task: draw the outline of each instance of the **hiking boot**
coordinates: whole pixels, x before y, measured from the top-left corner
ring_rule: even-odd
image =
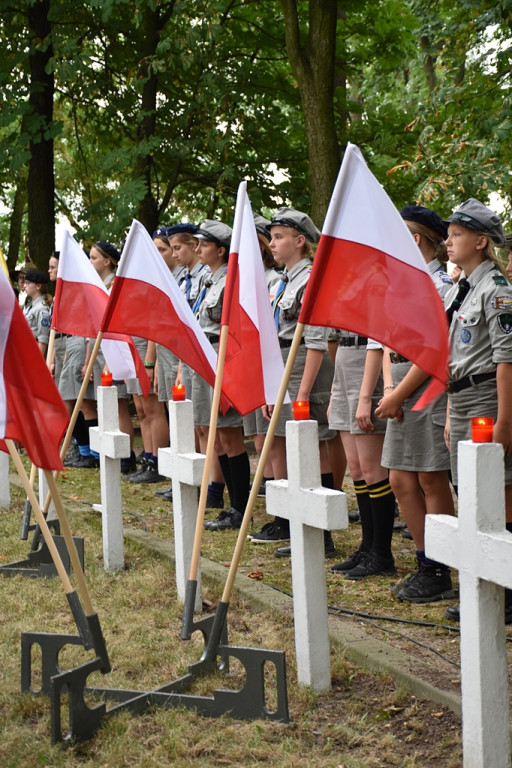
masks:
[[[453,599],[454,593],[452,586],[450,571],[447,567],[428,565],[420,562],[417,572],[411,576],[406,585],[398,591],[397,596],[399,600],[417,603],[428,603],[442,600]]]
[[[397,595],[400,590],[406,587],[410,582],[416,575],[417,571],[413,573],[409,574],[406,578],[392,586],[391,589],[392,594]]]
[[[348,513],[348,517],[349,523],[359,523],[360,521],[360,515],[358,511]]]
[[[75,468],[81,469],[86,468],[99,468],[100,464],[99,459],[94,457],[92,454],[86,456],[82,456],[74,462],[71,466]]]
[[[75,442],[68,450],[64,459],[63,464],[64,467],[73,467],[76,461],[80,459],[81,457],[78,445]]]
[[[350,556],[346,560],[334,565],[330,568],[330,572],[335,573],[344,573],[351,570],[357,566],[361,562],[362,558],[368,554],[367,552],[364,552],[359,549]]]
[[[332,537],[329,531],[324,531],[324,553],[326,559],[330,559],[336,556],[338,552],[335,547]],[[280,558],[285,558],[291,557],[291,546],[287,545],[289,546],[280,547],[274,551],[274,556]]]
[[[138,467],[137,468],[136,458],[134,453],[132,450],[130,457],[120,459],[120,470],[123,475],[127,475],[137,471]]]
[[[172,485],[167,488],[161,489],[156,490],[154,496],[157,497],[163,497],[167,496],[167,494],[171,493],[171,501],[172,499]]]
[[[146,463],[145,467],[139,471],[125,478],[130,482],[136,484],[146,484],[163,482],[167,479],[158,473],[155,463],[150,458]]]
[[[450,620],[460,622],[460,607],[457,603],[457,605],[451,606],[448,607],[445,612],[445,617]],[[512,624],[512,607],[505,605],[505,624]]]
[[[227,510],[221,512],[214,521],[206,521],[204,524],[205,529],[210,530],[219,530],[240,529],[244,514],[232,507]]]
[[[364,556],[360,563],[351,570],[344,572],[344,577],[354,580],[360,580],[375,575],[392,575],[396,574],[396,570],[393,558],[384,558],[372,552]]]
[[[253,544],[261,544],[272,543],[290,540],[289,526],[284,527],[274,521],[272,521],[264,525],[261,531],[253,534],[249,534],[248,537]]]

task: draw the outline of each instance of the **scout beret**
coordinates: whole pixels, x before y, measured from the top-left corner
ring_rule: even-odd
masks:
[[[198,239],[213,242],[219,247],[224,247],[229,251],[230,242],[232,233],[232,229],[227,225],[222,222],[213,220],[204,220],[196,232],[195,235]]]
[[[402,219],[414,222],[421,224],[435,232],[444,240],[447,236],[447,225],[437,213],[425,207],[411,204],[404,207],[400,212]]]
[[[505,237],[499,217],[491,210],[474,198],[469,198],[456,209],[447,219],[447,223],[457,223],[465,227],[482,233],[488,236],[497,246],[505,246]]]
[[[188,233],[194,235],[197,231],[198,228],[196,224],[182,222],[172,225],[168,227],[160,227],[156,229],[153,233],[153,239],[159,237],[164,236],[169,238],[177,234],[184,233]]]
[[[103,241],[99,241],[94,244],[110,257],[114,262],[118,263],[120,259],[120,254],[118,250],[111,244]]]
[[[49,279],[47,274],[34,269],[32,269],[25,273],[25,281],[34,283],[43,284],[48,284]]]
[[[289,208],[284,207],[279,209],[274,215],[271,222],[271,226],[285,226],[294,228],[306,237],[310,242],[315,243],[319,241],[321,234],[308,215],[302,212]]]

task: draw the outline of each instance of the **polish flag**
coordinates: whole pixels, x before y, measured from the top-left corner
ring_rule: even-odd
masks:
[[[24,446],[33,464],[46,470],[62,470],[63,466],[60,458],[59,447],[69,420],[69,416],[33,334],[24,317],[11,285],[0,268],[0,450],[8,451],[5,439],[16,440]]]
[[[415,408],[421,409],[445,391],[448,377],[448,329],[444,308],[421,253],[399,213],[380,184],[369,170],[359,149],[348,143],[329,207],[305,294],[299,321],[304,323],[344,329],[376,340],[412,361],[431,376],[432,380]]]
[[[275,403],[284,371],[284,367],[273,317],[262,258],[245,180],[239,186],[233,228],[221,323],[229,326],[229,330],[223,376],[223,390],[242,415],[249,413],[262,405]]]
[[[168,348],[214,387],[217,358],[215,351],[203,332],[177,283],[145,228],[134,219],[126,240],[107,308],[101,324],[101,330],[118,332],[123,330],[131,334],[154,341]],[[230,406],[227,399],[222,396],[221,401],[223,412]]]
[[[70,233],[65,230],[60,250],[58,273],[52,317],[52,328],[64,333],[95,339],[99,333],[100,324],[109,300],[109,294],[102,281],[85,253]],[[117,334],[106,334],[100,345],[107,365],[115,380],[121,380],[138,377],[145,397],[149,394],[150,384],[143,364],[132,340],[124,331]]]

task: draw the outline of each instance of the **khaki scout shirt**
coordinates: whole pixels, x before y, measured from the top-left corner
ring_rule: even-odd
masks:
[[[50,309],[43,296],[39,296],[33,300],[28,308],[24,311],[25,317],[37,341],[44,344],[48,344],[50,331]]]
[[[450,330],[451,359],[450,364],[450,380],[457,381],[467,376],[495,371],[498,363],[503,362],[512,363],[512,286],[491,261],[485,260],[469,276],[470,289],[459,310],[453,314]],[[445,307],[448,308],[457,294],[458,288],[456,283],[445,296]]]
[[[293,339],[302,304],[304,293],[311,271],[311,262],[305,257],[292,267],[289,271],[285,273],[288,278],[283,295],[278,302],[279,310],[279,320],[278,335],[280,339],[287,341]],[[324,327],[305,325],[304,334],[305,344],[307,348],[323,351],[327,350],[328,329]]]
[[[227,265],[223,265],[214,272],[209,278],[212,284],[208,287],[198,310],[198,321],[205,334],[210,335],[220,335],[220,323],[222,312],[223,299],[227,272]]]
[[[193,307],[197,299],[206,279],[211,278],[211,269],[206,265],[198,261],[188,273],[190,276],[190,292],[187,300],[190,306]],[[185,276],[180,283],[180,289],[186,297],[187,279],[187,272],[185,272]]]

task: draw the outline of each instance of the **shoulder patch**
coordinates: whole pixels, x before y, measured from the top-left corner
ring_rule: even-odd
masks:
[[[50,325],[50,319],[47,317],[43,317],[41,320],[41,325],[44,327],[49,327]]]
[[[496,285],[508,285],[508,283],[505,277],[500,274],[496,274],[492,276],[493,280]]]
[[[498,324],[503,333],[509,335],[512,331],[512,313],[505,313],[499,315],[497,319],[498,320]]]
[[[501,297],[496,297],[491,300],[491,306],[495,309],[500,309],[512,305],[512,297],[505,296]]]

